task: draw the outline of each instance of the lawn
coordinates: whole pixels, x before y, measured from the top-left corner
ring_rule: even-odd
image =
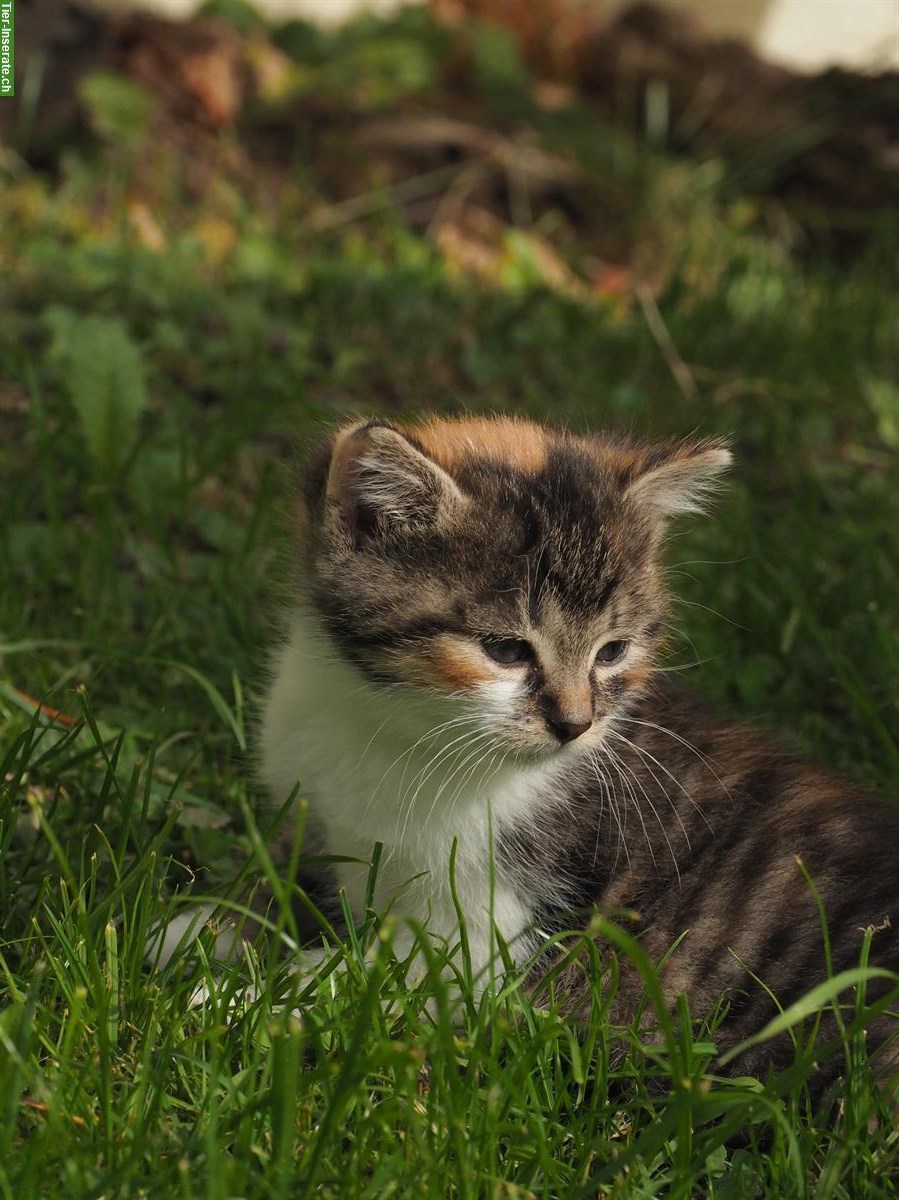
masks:
[[[595,278],[596,248],[539,221],[530,235],[507,229],[496,269],[472,272],[386,197],[356,218],[298,221],[305,174],[288,210],[209,190],[196,208],[157,181],[147,226],[131,93],[104,79],[94,89],[93,126],[53,171],[5,157],[0,356],[0,1183],[3,1197],[414,1197],[895,1196],[899,1137],[871,1084],[861,1034],[846,1034],[843,1090],[816,1112],[804,1091],[816,1049],[797,1035],[796,1065],[781,1078],[727,1081],[710,1074],[715,1030],[679,1030],[660,1051],[621,1045],[601,1016],[610,999],[602,962],[588,959],[598,1019],[586,1030],[530,1003],[516,978],[456,1013],[436,976],[411,985],[376,917],[332,953],[335,970],[317,990],[293,974],[279,935],[291,929],[293,889],[275,875],[264,846],[272,815],[256,777],[254,720],[268,654],[288,599],[289,506],[306,438],[343,415],[508,410],[578,427],[729,435],[738,466],[714,517],[680,530],[669,547],[679,626],[668,664],[719,707],[762,723],[818,759],[899,798],[899,236],[886,225],[849,250],[824,246],[731,183],[726,169],[659,154],[639,159],[642,210],[629,235],[666,265],[647,286],[572,286]],[[156,973],[144,961],[150,928],[193,896],[220,895],[239,914],[235,877],[268,883],[277,897],[266,933],[228,970],[209,965],[210,935]],[[572,274],[552,275],[537,251],[552,243]],[[199,1007],[189,1000],[203,981],[214,995]],[[362,967],[367,943],[379,946],[373,968]]]

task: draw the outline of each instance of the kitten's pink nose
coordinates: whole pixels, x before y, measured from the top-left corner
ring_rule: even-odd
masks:
[[[563,744],[571,742],[587,731],[593,725],[591,720],[582,721],[576,720],[555,719],[547,721],[553,732]]]

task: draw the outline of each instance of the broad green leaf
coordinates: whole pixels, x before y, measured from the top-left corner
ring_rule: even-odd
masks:
[[[140,416],[148,404],[143,363],[139,350],[121,321],[103,317],[81,317],[67,309],[53,308],[45,317],[53,335],[51,353],[61,365],[64,383],[76,411],[84,438],[100,475],[107,482],[112,481],[124,466],[136,442]]]

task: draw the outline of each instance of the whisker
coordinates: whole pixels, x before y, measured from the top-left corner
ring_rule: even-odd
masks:
[[[717,610],[703,603],[675,595],[672,598],[673,602],[682,604],[687,606],[701,609],[719,618],[735,628],[745,632],[750,632],[749,628],[737,622],[721,613]]]
[[[471,716],[458,716],[429,729],[416,740],[413,744],[402,751],[391,763],[383,774],[374,790],[375,795],[386,778],[402,759],[413,754],[416,749],[424,742],[437,737],[442,733],[466,723],[473,723],[480,719],[473,715]],[[398,787],[402,788],[405,778],[405,768]]]
[[[664,765],[650,755],[634,742],[613,730],[609,730],[609,735],[623,742],[626,746],[640,754],[645,768],[649,773],[659,789],[660,794],[664,796],[669,805],[682,832],[688,850],[692,855],[692,847],[688,833],[677,807],[660,780],[646,760],[647,757],[658,765],[672,780],[703,819],[706,820],[700,808],[686,790]]]
[[[477,760],[478,756],[486,747],[475,744],[486,738],[490,739],[487,749],[495,742],[495,734],[486,731],[470,740],[460,753],[466,753],[465,758],[455,766],[437,790],[426,818],[425,825],[430,818],[441,796],[449,785],[466,766],[473,759]],[[462,781],[459,791],[463,787],[469,776],[466,776]]]
[[[411,756],[420,745],[430,739],[434,739],[442,733],[468,723],[475,723],[480,719],[476,716],[467,716],[455,717],[428,730],[417,739],[413,744],[402,751],[394,758],[370,793],[364,809],[364,814],[368,812],[374,800],[391,772],[403,759]],[[404,784],[408,765],[408,761],[404,767],[397,789],[398,793],[401,797],[405,796]],[[426,769],[432,759],[427,762],[413,778],[409,785],[413,786],[421,771]]]
[[[508,748],[503,748],[501,740],[497,738],[497,744],[492,753],[495,754],[499,751],[499,761],[484,780],[481,785],[481,793],[483,793],[495,777],[498,772],[502,769],[508,759],[510,752]]]
[[[391,719],[394,714],[390,712],[377,728],[367,743],[356,765],[356,771],[360,768],[366,757],[373,743]]]
[[[403,773],[397,788],[398,820],[404,809],[406,798],[409,797],[409,813],[421,789],[441,763],[463,752],[468,741],[474,735],[470,729],[464,729],[448,742],[439,748],[434,755],[426,759],[406,785],[405,781],[408,763],[404,766]]]
[[[458,734],[445,745],[438,750],[434,756],[426,761],[409,783],[408,788],[415,786],[416,780],[421,780],[415,792],[416,797],[421,789],[437,768],[448,756],[448,751],[475,735],[468,729],[464,729],[462,733]],[[402,793],[403,797],[407,794],[408,789]],[[464,748],[456,753],[463,753]]]
[[[477,772],[482,764],[490,755],[495,754],[502,741],[495,735],[486,747],[481,747],[473,765],[457,785],[448,803],[448,811],[451,813],[455,811],[456,804],[469,781]],[[488,778],[480,784],[482,790],[496,772],[495,769]]]
[[[597,829],[592,866],[596,866],[600,842],[602,821],[607,800],[609,807],[609,825],[611,834],[613,817],[617,825],[619,837],[616,847],[616,853],[612,868],[613,874],[617,866],[624,840],[620,818],[614,798],[612,794],[611,781],[601,767],[596,754],[591,754],[589,760],[590,765],[602,790],[600,795],[601,803],[600,813],[597,824]],[[630,866],[629,854],[624,842],[625,852]]]
[[[723,657],[721,654],[715,654],[702,659],[698,659],[693,662],[666,667],[655,667],[651,668],[651,674],[658,674],[677,673],[698,667],[718,660]]]
[[[622,715],[614,719],[624,721],[655,729],[660,732],[669,736],[689,750],[700,760],[713,776],[730,802],[734,803],[733,797],[715,770],[711,760],[701,751],[675,732],[655,722],[642,720],[632,717]]]
[[[675,853],[671,843],[665,826],[642,781],[625,759],[620,758],[621,766],[633,780],[646,800],[659,827],[669,851],[677,878],[680,883],[680,872]],[[679,822],[689,848],[689,840],[682,822],[675,809],[675,814]],[[627,745],[627,740],[614,733],[611,735],[617,737]]]
[[[617,772],[620,780],[633,804],[640,821],[649,854],[654,868],[658,871],[658,866],[650,837],[635,791],[623,772],[620,758],[610,746],[604,744],[601,748],[609,757]]]
[[[438,753],[429,765],[427,772],[421,780],[405,807],[405,816],[397,844],[402,844],[405,840],[408,824],[418,796],[424,786],[440,765],[448,760],[456,759],[470,751],[471,747],[483,739],[492,736],[488,731],[477,734],[464,733],[455,739]],[[400,813],[397,819],[397,831],[399,827],[399,821],[403,811],[405,792],[400,802]],[[457,750],[452,750],[460,742],[464,744]]]
[[[677,563],[671,564],[671,567],[675,568],[696,565],[738,565],[751,559],[752,555],[746,555],[737,559],[731,560],[687,560]]]
[[[684,796],[704,822],[711,833],[715,833],[699,804],[672,772],[659,760],[640,744],[615,731],[608,731],[615,737],[623,741],[643,757],[644,761],[648,759],[667,775]],[[653,768],[646,766],[664,794],[665,790],[652,769]],[[689,848],[689,840],[684,829],[684,835]],[[612,718],[613,723],[617,718]]]
[[[692,638],[683,630],[672,622],[669,621],[667,626],[669,630],[687,644],[696,658],[700,657],[699,652]]]

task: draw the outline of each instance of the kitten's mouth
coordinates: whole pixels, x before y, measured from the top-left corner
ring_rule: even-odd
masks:
[[[516,745],[511,748],[511,757],[524,765],[541,765],[582,756],[595,746],[593,742],[581,744],[581,740],[577,739],[566,743],[555,741],[539,745],[525,746]]]

